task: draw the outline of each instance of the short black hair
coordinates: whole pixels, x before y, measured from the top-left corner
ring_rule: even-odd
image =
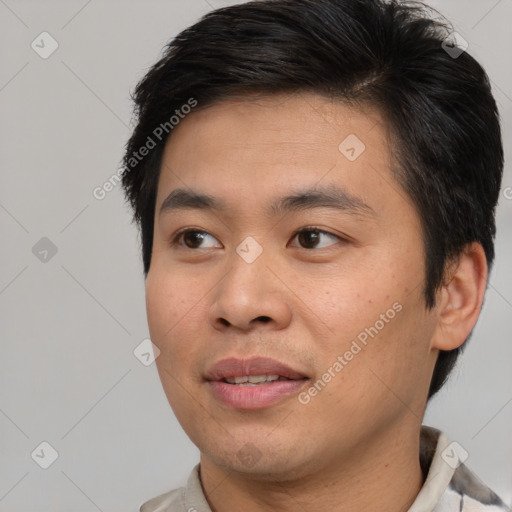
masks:
[[[164,49],[163,55],[138,84],[133,95],[137,124],[126,146],[122,184],[141,231],[143,265],[146,277],[151,263],[156,193],[164,145],[173,127],[171,116],[184,112],[184,105],[198,104],[203,107],[231,97],[255,93],[312,92],[350,104],[368,104],[378,107],[389,125],[395,161],[393,171],[398,182],[413,201],[422,223],[426,270],[424,291],[426,307],[434,307],[436,292],[442,284],[447,264],[475,240],[482,245],[490,269],[494,256],[495,210],[499,195],[503,168],[503,152],[498,112],[487,75],[478,62],[465,51],[457,55],[450,51],[451,26],[432,9],[419,2],[372,0],[259,0],[215,10],[179,34]],[[433,396],[445,382],[462,348],[440,352],[432,377],[428,397]],[[142,159],[139,153],[143,147],[151,148]]]

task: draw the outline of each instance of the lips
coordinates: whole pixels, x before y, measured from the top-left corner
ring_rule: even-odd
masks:
[[[221,360],[212,367],[206,374],[206,379],[210,381],[222,381],[226,379],[233,379],[238,377],[265,376],[276,376],[290,380],[299,380],[308,378],[306,375],[281,362],[269,358],[255,357],[256,358],[244,359],[230,358]]]
[[[285,364],[269,358],[257,357],[245,360],[233,358],[225,359],[218,362],[207,372],[206,377],[208,388],[214,398],[225,406],[234,409],[254,410],[267,408],[290,397],[299,393],[307,384],[310,378],[300,371],[296,370]]]

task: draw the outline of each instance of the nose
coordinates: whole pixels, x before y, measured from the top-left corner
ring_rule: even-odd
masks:
[[[249,263],[235,253],[231,259],[229,270],[216,288],[210,311],[210,320],[214,328],[218,330],[237,329],[244,331],[248,331],[262,325],[267,325],[266,329],[275,330],[286,328],[291,320],[291,308],[287,297],[290,292],[282,280],[278,278],[279,272],[277,266],[271,264],[263,254],[253,262]]]

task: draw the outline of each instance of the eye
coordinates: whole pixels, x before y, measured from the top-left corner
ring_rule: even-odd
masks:
[[[216,240],[213,236],[208,233],[204,231],[193,229],[186,229],[176,234],[176,235],[172,241],[172,245],[184,246],[189,249],[208,248],[210,247],[206,246],[200,247],[202,242],[209,237],[213,240]],[[183,240],[183,243],[180,241]]]
[[[318,243],[322,236],[325,235],[325,238],[331,238],[331,240],[340,241],[341,239],[340,237],[325,231],[316,228],[310,227],[312,228],[304,228],[296,232],[293,238],[297,238],[302,246],[306,249],[324,248],[335,244],[330,244],[319,246]]]
[[[338,236],[314,227],[303,228],[295,233],[292,239],[297,238],[302,248],[310,250],[313,249],[324,248],[334,244],[342,239]],[[214,241],[217,239],[205,231],[194,229],[184,229],[176,234],[171,243],[174,247],[175,245],[191,249],[203,249],[215,247],[211,245],[207,246],[202,245],[203,241],[209,238]],[[321,237],[329,238],[335,243],[320,244]]]

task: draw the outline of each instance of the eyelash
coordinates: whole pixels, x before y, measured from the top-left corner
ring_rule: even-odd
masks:
[[[197,233],[210,235],[214,238],[211,234],[207,232],[200,229],[188,228],[184,228],[176,233],[172,239],[170,244],[172,247],[176,246],[180,246],[188,250],[197,251],[202,248],[192,248],[184,246],[179,242],[182,237],[188,233]],[[307,233],[312,232],[320,234],[324,234],[338,239],[340,241],[348,241],[342,237],[321,229],[315,226],[307,226],[295,231],[291,239],[292,240],[302,233]],[[320,248],[320,250],[328,250],[331,246]],[[309,251],[316,249],[317,248],[302,248],[303,249]]]

